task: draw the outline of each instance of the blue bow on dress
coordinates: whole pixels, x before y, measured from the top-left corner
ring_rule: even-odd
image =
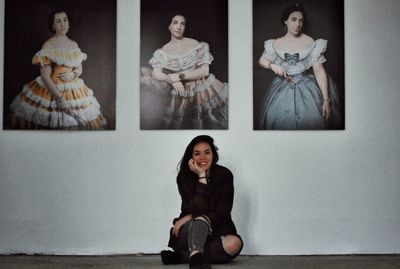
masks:
[[[289,63],[291,65],[295,65],[299,60],[299,53],[289,54],[291,53],[284,53],[285,61]]]

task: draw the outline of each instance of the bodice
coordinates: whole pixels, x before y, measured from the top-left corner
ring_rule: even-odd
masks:
[[[290,53],[283,51],[279,50],[275,45],[275,40],[271,39],[264,42],[264,48],[263,57],[276,64],[282,66],[289,75],[293,75],[301,73],[307,70],[311,67],[318,62],[322,63],[326,61],[326,60],[323,54],[326,50],[327,46],[327,40],[319,39],[313,42],[313,44],[308,48],[299,51],[294,53]]]
[[[153,68],[156,67],[164,69],[171,72],[177,72],[186,70],[193,69],[203,64],[209,64],[213,61],[213,57],[209,51],[209,45],[204,42],[200,42],[195,46],[191,49],[184,53],[180,55],[172,55],[167,53],[161,49],[157,49],[154,53],[152,58],[150,59],[149,63]]]
[[[33,56],[32,63],[43,66],[47,65],[52,64],[59,66],[74,67],[81,65],[82,62],[87,59],[87,55],[78,48],[52,48],[50,49],[43,49],[39,51]]]
[[[60,74],[67,72],[71,72],[73,69],[73,67],[64,66],[54,65],[52,69],[51,78],[55,83],[62,83],[64,82],[60,79],[59,78]],[[70,80],[73,81],[74,79]]]

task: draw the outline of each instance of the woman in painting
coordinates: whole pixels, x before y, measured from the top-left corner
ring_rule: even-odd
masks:
[[[169,246],[175,251],[163,250],[161,256],[163,264],[177,264],[189,261],[190,268],[211,268],[210,263],[226,263],[238,256],[243,246],[242,238],[237,234],[236,228],[231,217],[234,195],[233,176],[230,170],[218,164],[219,156],[212,137],[205,135],[201,135],[194,138],[187,147],[182,158],[177,178],[177,183],[182,202],[181,207],[181,212],[178,218],[174,219],[170,234]]]
[[[274,72],[277,76],[270,84],[263,102],[259,123],[260,129],[294,130],[334,129],[340,128],[341,120],[337,90],[333,81],[327,74],[323,65],[325,61],[324,53],[327,47],[327,41],[322,39],[314,40],[302,31],[307,18],[306,12],[301,4],[291,4],[282,12],[281,22],[285,27],[285,35],[279,38],[267,40],[264,44],[264,51],[258,62],[261,66]]]
[[[228,84],[220,81],[209,71],[209,66],[213,60],[208,44],[191,38],[184,37],[186,22],[185,16],[179,15],[175,15],[171,20],[169,28],[171,39],[161,48],[155,51],[149,63],[152,67],[151,78],[147,77],[146,87],[153,91],[159,92],[160,96],[167,95],[168,101],[166,106],[162,113],[163,120],[161,128],[170,129],[226,129],[228,125]]]
[[[92,90],[88,88],[80,77],[82,73],[82,61],[86,60],[86,54],[81,51],[77,43],[69,38],[67,34],[70,27],[67,12],[60,10],[52,13],[48,19],[48,24],[49,28],[54,34],[42,46],[41,50],[34,55],[32,63],[40,66],[40,76],[24,86],[22,91],[15,98],[10,106],[11,113],[10,118],[10,127],[14,129],[104,129],[106,125],[106,121],[100,111],[100,106],[93,94]]]

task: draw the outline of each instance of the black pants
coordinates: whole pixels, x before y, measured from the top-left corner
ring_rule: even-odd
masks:
[[[242,242],[242,247],[238,253],[233,256],[226,253],[223,247],[222,241],[222,237],[217,237],[213,235],[209,235],[205,244],[203,253],[207,259],[211,263],[228,263],[239,255],[243,247],[243,242],[240,236],[235,235],[239,237]],[[172,247],[176,252],[181,252],[184,256],[184,260],[188,262],[189,256],[188,239],[189,233],[190,221],[181,227],[178,239],[173,235],[170,236],[170,240],[168,246]]]

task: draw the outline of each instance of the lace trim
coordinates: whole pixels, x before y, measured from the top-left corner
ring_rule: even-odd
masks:
[[[80,78],[76,78],[75,81],[71,82],[61,83],[56,84],[57,87],[59,91],[64,92],[62,91],[73,90],[85,86],[84,81],[81,79]],[[44,82],[43,81],[41,76],[38,76],[35,80],[38,84],[40,86],[45,88],[46,86]]]
[[[218,94],[208,101],[196,106],[195,109],[200,113],[208,111],[212,109],[218,109],[226,104],[227,98],[228,100],[228,95],[229,87],[227,83],[224,83],[224,87]]]
[[[159,49],[155,51],[152,58],[150,59],[149,64],[153,67],[164,68],[176,72],[189,69],[204,64],[209,64],[213,61],[213,57],[209,50],[209,46],[206,42],[201,42],[193,48],[187,52],[181,55],[170,55]]]
[[[16,116],[25,120],[29,122],[32,122],[37,125],[44,126],[52,128],[65,127],[73,127],[79,125],[77,120],[73,116],[63,112],[52,111],[48,111],[30,106],[30,105],[22,100],[18,95],[9,108],[15,113]],[[86,108],[75,111],[75,114],[83,121],[87,122],[92,121],[98,118],[100,114],[100,106],[96,100],[94,99],[92,104]]]
[[[286,71],[289,75],[293,75],[301,73],[307,70],[311,67],[317,62],[322,63],[326,62],[326,59],[323,54],[327,48],[327,40],[319,39],[315,41],[313,45],[308,54],[307,54],[296,63],[292,65],[284,60],[279,54],[274,46],[275,40],[271,39],[264,42],[264,48],[263,57],[264,57],[273,63],[282,66]]]
[[[62,66],[62,65],[70,67],[74,67],[80,65],[83,61],[87,59],[87,54],[82,52],[81,52],[80,48],[65,48],[63,49],[43,49],[39,51],[33,56],[32,63],[38,65],[44,66],[49,64],[52,62],[58,65]]]
[[[57,108],[57,104],[55,100],[50,101],[32,92],[27,83],[22,89],[22,93],[28,98],[36,103],[48,108],[53,108],[51,109]],[[69,104],[73,107],[80,107],[92,104],[93,103],[97,103],[97,101],[93,96],[93,92],[89,87],[88,89],[87,96],[84,98],[67,100],[68,104]],[[21,102],[25,102],[22,99]]]

